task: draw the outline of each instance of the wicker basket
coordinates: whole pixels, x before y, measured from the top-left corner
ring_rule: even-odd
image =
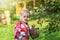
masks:
[[[34,39],[38,37],[39,37],[39,28],[32,28],[30,31],[30,35],[32,39]]]

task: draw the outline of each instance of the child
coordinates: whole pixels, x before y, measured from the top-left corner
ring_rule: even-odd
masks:
[[[29,30],[30,30],[27,22],[29,21],[29,11],[27,10],[22,10],[21,13],[20,20],[17,24],[14,31],[15,31],[14,40],[29,40]],[[30,28],[31,28],[31,27],[30,26]]]

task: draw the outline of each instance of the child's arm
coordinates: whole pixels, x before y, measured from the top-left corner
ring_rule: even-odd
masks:
[[[15,25],[14,34],[14,39],[18,39],[18,38],[20,34],[21,29],[20,28],[19,29],[20,25],[18,22],[16,26]]]

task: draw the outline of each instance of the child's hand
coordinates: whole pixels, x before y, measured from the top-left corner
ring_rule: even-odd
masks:
[[[30,40],[28,38],[24,37],[23,36],[22,40]]]
[[[36,28],[35,27],[34,23],[33,25],[30,26],[30,29]]]

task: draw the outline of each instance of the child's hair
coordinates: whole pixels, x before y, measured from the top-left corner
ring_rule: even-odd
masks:
[[[26,13],[30,13],[29,10],[25,9],[21,10],[21,14],[20,12],[21,17],[24,13],[28,14]]]
[[[22,14],[23,16],[25,12],[26,14],[30,13],[29,10],[25,9],[24,9],[22,11],[21,9],[20,17],[20,21],[22,18]]]

